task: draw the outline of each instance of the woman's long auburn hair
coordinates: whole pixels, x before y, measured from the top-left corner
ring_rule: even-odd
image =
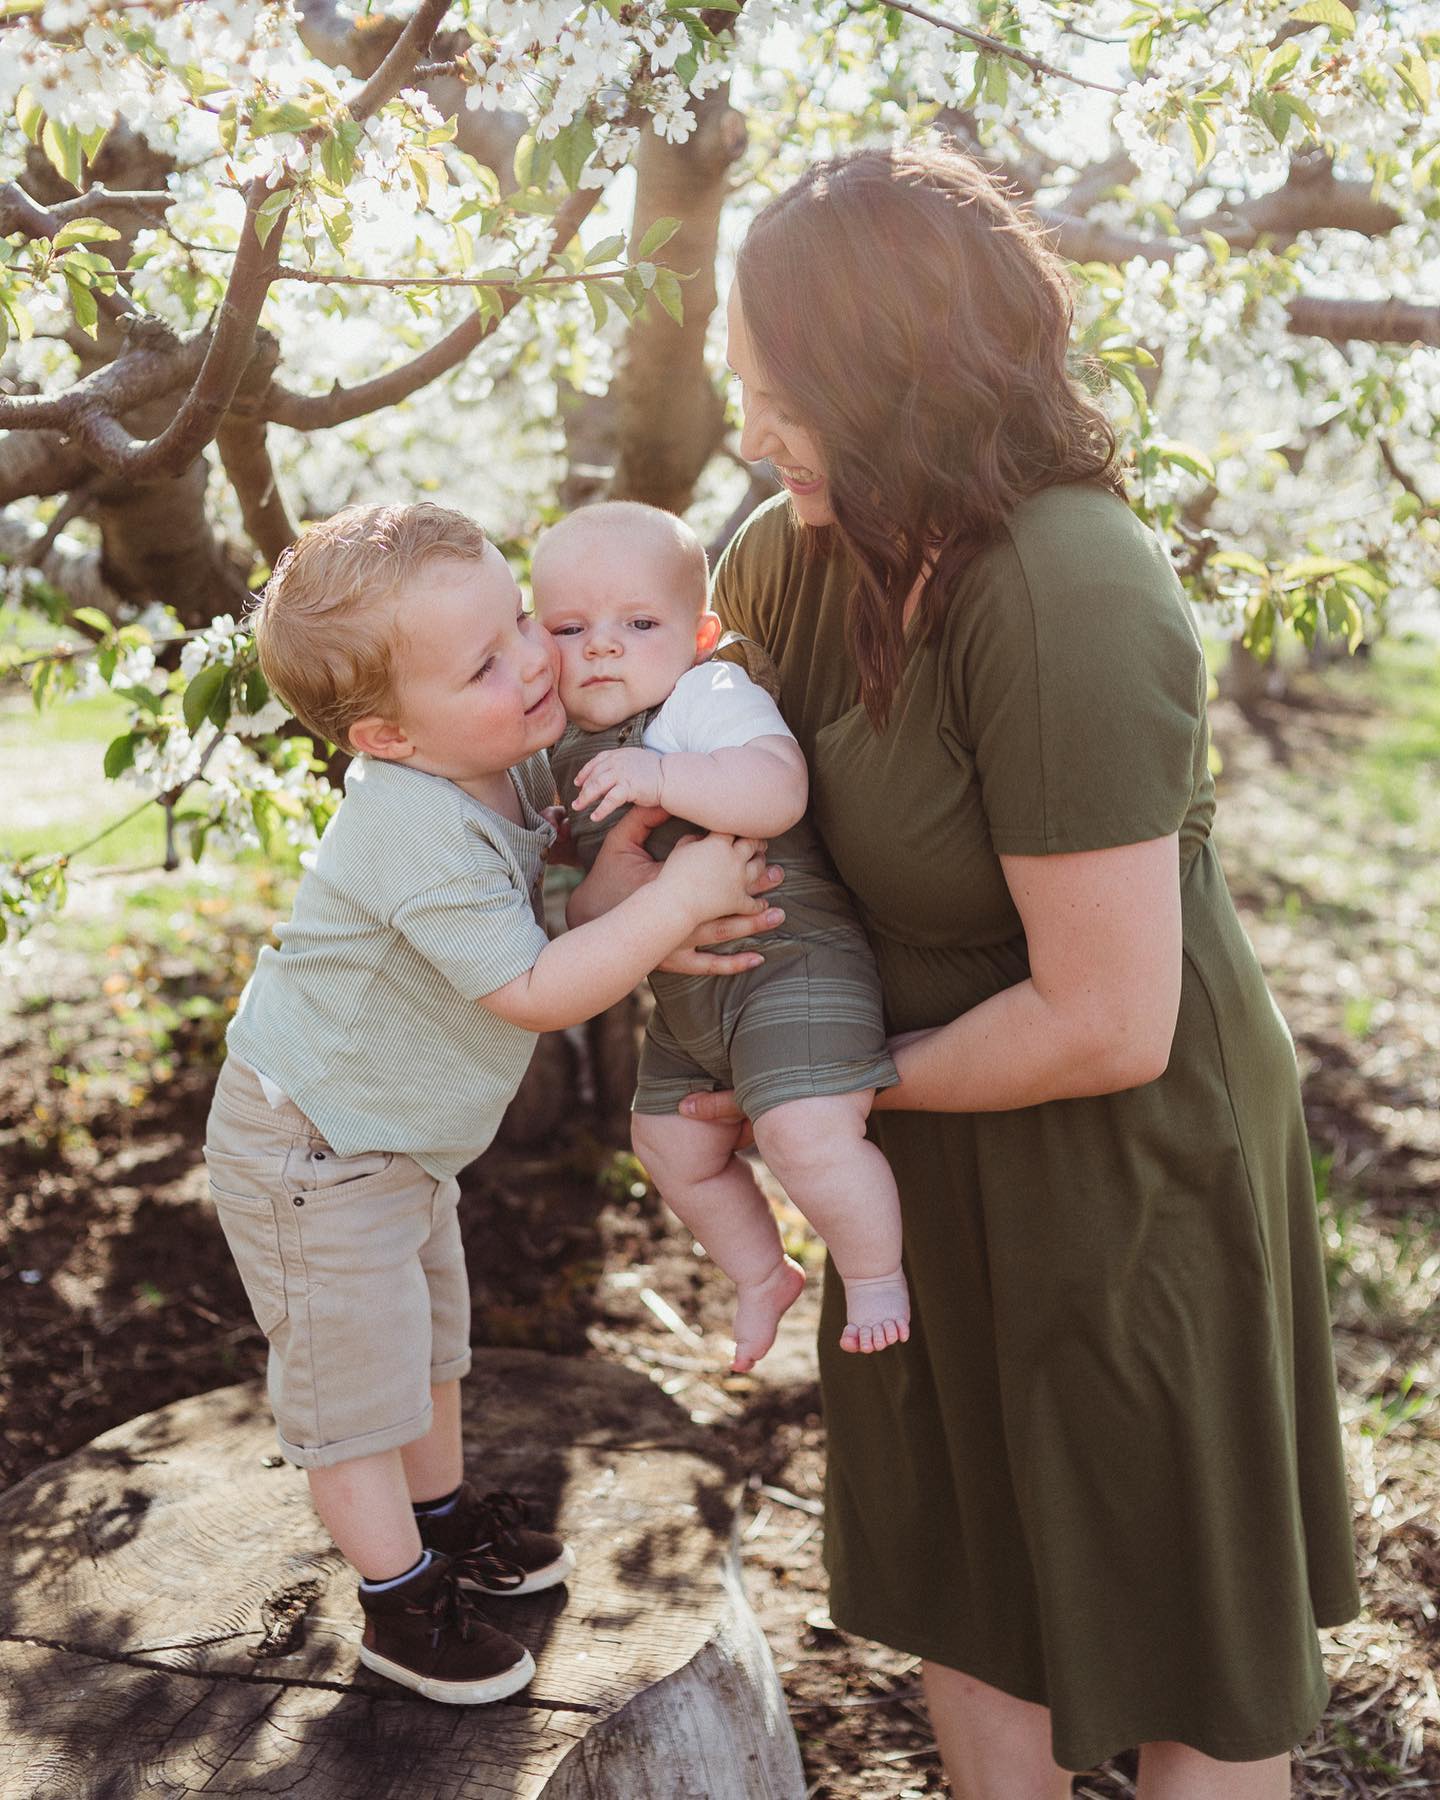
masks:
[[[765,383],[819,444],[835,525],[804,532],[808,551],[825,555],[837,540],[853,562],[856,577],[847,612],[847,640],[860,674],[860,696],[876,729],[884,727],[904,662],[903,602],[929,563],[915,624],[926,635],[939,630],[945,597],[968,560],[997,537],[1018,502],[1051,485],[1091,480],[1124,497],[1113,430],[1101,410],[1076,387],[1065,367],[1074,296],[1065,266],[987,172],[950,144],[857,151],[816,165],[759,213],[739,249],[736,276],[749,340]]]

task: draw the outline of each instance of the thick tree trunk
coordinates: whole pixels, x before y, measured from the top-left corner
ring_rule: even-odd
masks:
[[[623,367],[611,391],[617,405],[617,459],[611,497],[642,500],[680,514],[689,506],[698,477],[725,436],[725,405],[704,360],[705,339],[717,296],[715,270],[720,215],[728,190],[730,169],[743,150],[746,136],[743,117],[729,104],[728,88],[719,88],[696,103],[697,127],[688,141],[678,145],[667,143],[646,127],[636,156],[637,190],[632,233],[632,253],[657,218],[676,217],[684,223],[655,259],[683,275],[683,325],[678,325],[654,303],[630,333]]]
[[[258,1386],[226,1388],[133,1420],[0,1498],[0,1720],[0,1795],[5,1800],[129,1800],[159,1795],[249,1796],[284,1793],[325,1800],[802,1800],[804,1777],[772,1660],[740,1588],[732,1545],[737,1483],[706,1436],[646,1378],[609,1364],[485,1350],[465,1385],[467,1440],[479,1484],[530,1491],[577,1550],[578,1570],[567,1587],[486,1608],[533,1651],[538,1669],[532,1687],[504,1703],[469,1708],[433,1704],[361,1668],[355,1582],[315,1519],[300,1472],[280,1463]]]

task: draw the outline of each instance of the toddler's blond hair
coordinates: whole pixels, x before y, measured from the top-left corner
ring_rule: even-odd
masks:
[[[357,720],[370,716],[393,717],[397,709],[397,652],[404,642],[395,601],[428,561],[443,557],[479,562],[490,544],[482,528],[457,511],[424,502],[411,505],[352,505],[309,529],[280,557],[252,617],[260,663],[266,678],[294,713],[317,736],[350,750],[349,730]]]

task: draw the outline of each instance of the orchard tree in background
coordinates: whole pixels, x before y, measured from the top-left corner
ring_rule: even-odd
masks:
[[[29,681],[38,706],[108,686],[130,709],[104,768],[165,807],[171,860],[218,835],[233,845],[311,844],[337,802],[318,747],[293,733],[258,670],[243,616],[248,597],[304,522],[354,500],[430,496],[470,510],[519,559],[547,516],[605,493],[686,511],[719,542],[771,486],[738,462],[717,349],[716,280],[753,209],[813,159],[853,144],[947,132],[1003,177],[1075,266],[1079,293],[1074,368],[1112,407],[1138,512],[1161,533],[1189,590],[1263,659],[1281,629],[1357,642],[1394,604],[1431,588],[1440,559],[1440,481],[1432,474],[1440,404],[1440,38],[1432,5],[1244,0],[939,0],[932,6],[774,0],[375,0],[0,0],[0,555],[7,567],[0,668]],[[63,898],[65,858],[0,868],[0,923],[13,934]]]

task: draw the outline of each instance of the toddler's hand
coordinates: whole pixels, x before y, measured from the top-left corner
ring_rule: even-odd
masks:
[[[661,775],[661,755],[638,747],[605,751],[590,760],[577,774],[575,808],[584,812],[595,806],[593,822],[598,823],[626,803],[647,806],[660,805]]]
[[[682,842],[671,854],[661,870],[660,883],[672,887],[685,900],[695,925],[710,919],[733,914],[753,915],[766,911],[766,901],[753,898],[749,890],[766,878],[765,842],[750,838],[734,838],[714,832],[700,839]]]

